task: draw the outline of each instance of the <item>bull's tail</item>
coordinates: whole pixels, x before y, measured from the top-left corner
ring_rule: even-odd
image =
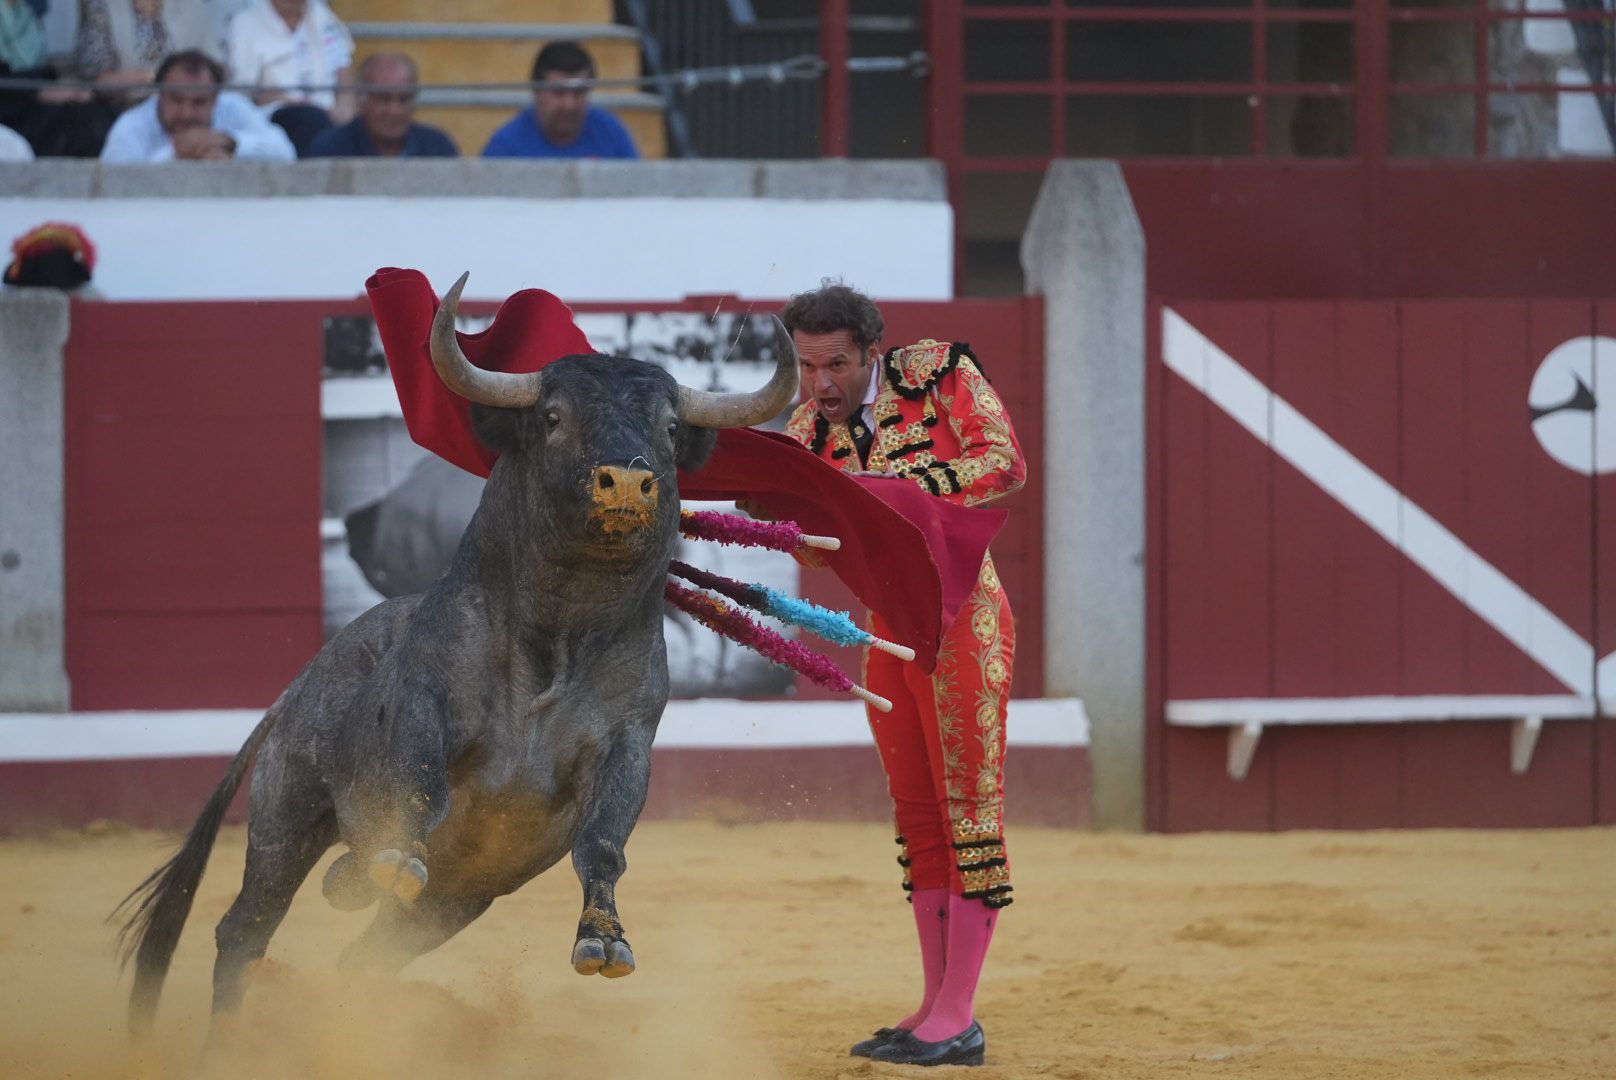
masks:
[[[129,1010],[129,1027],[134,1034],[141,1035],[150,1030],[164,981],[223,819],[253,759],[274,724],[281,708],[279,701],[266,714],[247,739],[176,853],[135,888],[109,916],[109,921],[126,919],[118,935],[119,965],[126,967],[132,958],[136,964]]]

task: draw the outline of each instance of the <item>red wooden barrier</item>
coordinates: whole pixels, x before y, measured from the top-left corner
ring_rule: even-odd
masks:
[[[320,646],[322,598],[320,570],[321,462],[320,375],[324,316],[365,313],[363,303],[347,302],[75,304],[67,360],[67,660],[76,709],[251,707],[268,704]],[[972,342],[1011,411],[1031,461],[1032,481],[1010,504],[1016,510],[994,551],[1017,611],[1020,640],[1016,695],[1040,694],[1042,601],[1042,307],[1037,300],[883,304],[893,344],[926,336]],[[810,576],[810,595],[838,598],[840,587],[829,575]],[[596,304],[579,310],[666,310],[678,305]],[[492,314],[487,304],[467,306],[471,314]],[[711,301],[684,307],[711,312]]]
[[[1414,302],[1169,303],[1172,309],[1260,384],[1240,391],[1257,404],[1245,423],[1274,423],[1272,448],[1214,400],[1232,384],[1205,391],[1177,372],[1151,380],[1158,479],[1151,546],[1161,554],[1158,696],[1168,701],[1257,698],[1332,699],[1378,695],[1576,695],[1592,698],[1594,661],[1616,649],[1608,619],[1616,561],[1597,544],[1599,523],[1616,511],[1616,477],[1593,478],[1552,460],[1533,433],[1527,395],[1540,361],[1561,342],[1594,334],[1616,308],[1584,301],[1422,301]],[[1612,819],[1610,721],[1560,720],[1545,725],[1529,769],[1512,772],[1510,726],[1496,721],[1269,727],[1244,779],[1230,778],[1224,729],[1177,727],[1153,715],[1150,808],[1153,824],[1168,829],[1581,824]],[[1322,457],[1279,435],[1287,404],[1403,497],[1401,548],[1369,526],[1344,505],[1374,484],[1350,469],[1308,471]],[[1500,586],[1478,562],[1461,567],[1459,598],[1419,562],[1460,558],[1441,529],[1508,580]],[[1154,334],[1153,362],[1168,363],[1173,347]],[[1539,603],[1556,629],[1529,613]],[[1514,598],[1488,609],[1492,594]]]

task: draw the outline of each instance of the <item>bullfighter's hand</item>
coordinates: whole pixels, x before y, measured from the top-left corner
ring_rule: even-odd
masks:
[[[809,569],[820,570],[825,569],[828,565],[822,553],[817,550],[805,547],[796,549],[792,554],[793,558],[802,566]]]
[[[770,514],[756,501],[748,498],[744,498],[735,500],[735,507],[755,520],[766,521],[773,521],[777,519]]]

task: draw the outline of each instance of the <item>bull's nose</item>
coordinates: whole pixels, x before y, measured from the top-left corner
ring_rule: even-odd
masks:
[[[593,470],[596,493],[611,493],[616,497],[631,497],[637,488],[639,496],[654,497],[657,485],[655,474],[646,470],[604,465]]]
[[[592,500],[603,526],[612,532],[627,531],[649,524],[658,500],[658,482],[655,474],[647,470],[611,465],[600,465],[593,470]]]

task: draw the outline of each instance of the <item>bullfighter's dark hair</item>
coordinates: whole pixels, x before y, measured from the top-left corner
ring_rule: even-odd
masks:
[[[188,74],[197,75],[207,74],[215,85],[221,85],[225,82],[226,74],[223,66],[203,51],[196,49],[187,49],[170,54],[163,59],[156,70],[154,78],[155,83],[161,84],[169,72],[176,69]]]
[[[576,77],[592,78],[596,77],[596,67],[590,54],[575,41],[560,40],[547,43],[536,56],[530,76],[532,82],[542,82],[550,72]]]
[[[861,351],[880,341],[884,330],[884,320],[878,308],[868,296],[841,282],[823,278],[820,289],[795,294],[781,311],[780,318],[788,331],[800,330],[816,334],[848,330]]]

